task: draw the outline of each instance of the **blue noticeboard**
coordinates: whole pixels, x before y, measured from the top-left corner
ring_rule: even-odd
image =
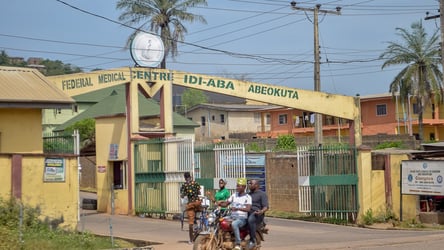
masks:
[[[245,154],[245,165],[246,177],[248,180],[251,179],[256,179],[258,180],[260,184],[261,190],[265,192],[266,190],[266,185],[265,164],[265,154]]]

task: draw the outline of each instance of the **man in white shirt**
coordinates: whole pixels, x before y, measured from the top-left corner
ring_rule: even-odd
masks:
[[[239,250],[241,249],[240,245],[241,241],[240,236],[240,228],[247,224],[248,214],[251,208],[252,200],[250,195],[245,192],[247,182],[246,178],[238,178],[236,188],[236,192],[229,197],[228,202],[231,206],[232,213],[231,216],[234,219],[231,225],[235,236],[235,246],[234,250]]]

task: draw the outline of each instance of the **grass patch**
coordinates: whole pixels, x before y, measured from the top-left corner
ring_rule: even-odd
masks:
[[[322,217],[318,217],[306,214],[307,213],[302,213],[283,211],[278,211],[268,210],[266,214],[268,218],[269,217],[298,220],[313,222],[324,223],[342,225],[346,225],[350,224],[346,220],[334,218]]]
[[[74,231],[70,231],[57,227],[63,220],[48,220],[42,221],[38,219],[40,215],[39,209],[23,206],[17,201],[13,199],[5,201],[0,198],[0,249],[55,249],[81,250],[96,249],[129,248],[140,246],[131,241],[117,238],[113,239],[114,247],[109,237],[96,236],[88,232],[81,233]],[[22,218],[20,220],[20,214],[22,214]]]

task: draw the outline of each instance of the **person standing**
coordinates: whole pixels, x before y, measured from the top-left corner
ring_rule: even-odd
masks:
[[[220,179],[219,182],[219,190],[215,193],[214,197],[211,197],[211,198],[215,205],[219,207],[220,210],[222,211],[226,210],[227,204],[227,200],[230,196],[230,191],[225,187],[227,183],[226,180],[222,179]],[[206,193],[210,196],[211,196],[211,192]]]
[[[260,189],[259,181],[255,179],[251,179],[249,183],[249,190],[250,190],[249,194],[252,199],[252,204],[250,212],[249,210],[248,222],[250,237],[249,249],[256,245],[256,229],[259,224],[263,222],[265,216],[265,212],[269,209],[267,194]]]
[[[240,234],[240,228],[247,224],[248,214],[251,208],[252,200],[250,196],[245,192],[246,186],[246,182],[247,182],[245,178],[238,178],[236,188],[236,193],[231,195],[228,200],[228,205],[231,205],[231,211],[232,209],[231,217],[233,221],[231,225],[235,236],[235,246],[234,250],[239,250],[241,249],[240,245],[241,241]]]
[[[180,192],[181,194],[181,198],[187,197],[188,201],[186,206],[186,210],[188,218],[189,226],[189,244],[192,244],[194,237],[193,232],[194,232],[193,228],[196,214],[196,211],[201,211],[201,201],[199,197],[200,193],[200,186],[197,182],[193,180],[189,172],[184,173],[185,183],[181,187]]]

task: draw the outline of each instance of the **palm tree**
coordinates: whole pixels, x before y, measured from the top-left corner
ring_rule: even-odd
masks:
[[[160,36],[165,48],[165,55],[163,60],[161,63],[161,68],[166,68],[166,58],[170,53],[173,58],[178,55],[177,46],[177,42],[180,42],[184,40],[184,36],[187,31],[186,27],[183,24],[184,21],[190,22],[199,21],[203,23],[207,23],[203,16],[197,15],[187,12],[187,8],[202,5],[207,6],[207,0],[118,0],[116,8],[121,9],[124,11],[119,17],[119,21],[125,21],[128,25],[141,23],[137,30],[141,30],[149,28],[150,31],[158,34],[160,30]]]
[[[423,119],[423,113],[426,107],[434,102],[439,103],[443,103],[443,91],[442,74],[440,70],[441,60],[438,30],[437,29],[429,39],[421,21],[411,24],[411,31],[401,28],[396,28],[397,34],[403,38],[403,43],[390,42],[385,51],[380,55],[380,59],[386,59],[382,66],[382,70],[387,66],[408,64],[395,77],[390,84],[390,91],[394,97],[398,92],[402,100],[407,100],[411,95],[416,99],[417,105],[419,132],[419,138],[421,142],[424,138]]]

